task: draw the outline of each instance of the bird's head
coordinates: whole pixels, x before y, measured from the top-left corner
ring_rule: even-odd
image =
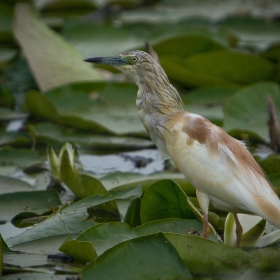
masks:
[[[134,79],[137,84],[141,78],[157,74],[157,70],[163,70],[159,64],[147,53],[142,51],[137,50],[135,51],[125,52],[117,56],[113,57],[94,57],[85,59],[84,61],[87,62],[98,64],[110,65],[120,70]]]

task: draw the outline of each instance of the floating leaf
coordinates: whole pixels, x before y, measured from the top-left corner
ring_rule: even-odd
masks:
[[[159,234],[141,237],[130,240],[117,245],[106,252],[94,262],[93,262],[86,267],[82,273],[82,276],[84,280],[96,278],[101,280],[110,279],[136,279],[191,279],[192,277],[187,268],[172,245],[167,240],[160,232]]]
[[[27,94],[24,103],[24,108],[34,115],[51,121],[69,125],[80,129],[89,130],[100,133],[120,134],[135,133],[143,135],[144,130],[135,107],[135,102],[137,90],[136,86],[128,83],[81,83],[61,87],[50,91],[44,95],[38,92],[32,91]]]
[[[161,60],[161,64],[164,69],[166,72],[169,78],[178,82],[183,85],[191,87],[206,86],[216,84],[227,84],[228,82],[226,80],[216,76],[205,73],[198,72],[192,71],[185,66],[180,58],[175,56],[170,56],[165,55],[167,56],[162,56]]]
[[[33,187],[28,183],[24,181],[14,178],[7,176],[1,176],[0,174],[0,194],[12,193],[24,191],[33,191]]]
[[[221,244],[202,238],[171,233],[164,233],[164,236],[171,242],[178,252],[181,257],[189,268],[192,274],[197,275],[204,275],[223,274],[230,271],[239,270],[239,271],[247,267],[250,263],[251,256],[248,254],[238,249]]]
[[[203,104],[222,104],[229,100],[234,94],[235,92],[241,88],[239,85],[231,84],[223,84],[221,85],[214,85],[210,86],[200,87],[194,90],[187,94],[186,99],[190,102],[198,103]],[[188,107],[188,103],[187,106],[185,107]]]
[[[100,195],[91,196],[81,200],[59,210],[42,223],[36,225],[30,229],[15,237],[10,238],[7,243],[10,245],[14,245],[50,236],[54,236],[66,234],[74,234],[81,233],[95,224],[92,220],[87,220],[88,216],[88,208],[108,202],[117,199],[134,199],[137,197],[141,196],[142,192],[140,187],[135,187],[129,189],[117,191],[113,191],[104,196]]]
[[[53,209],[57,209],[60,203],[60,200],[56,191],[52,190],[42,191],[24,192],[24,191],[12,193],[4,194],[0,195],[0,220],[4,221],[8,221],[12,219],[16,215],[20,213],[26,212],[34,213],[34,215],[40,215],[46,212],[49,212],[51,206]]]
[[[176,182],[185,191],[187,195],[191,196],[195,196],[196,192],[194,187],[188,182],[183,174],[179,173],[165,172],[148,175],[144,175],[139,173],[127,172],[117,172],[110,174],[106,175],[100,178],[101,181],[107,190],[114,189],[122,189],[127,188],[138,185],[142,185],[143,191],[146,191],[149,186],[154,183],[160,180],[166,179],[170,179]]]
[[[185,234],[189,236],[202,236],[203,229],[202,225],[199,221],[195,220],[180,219],[176,218],[170,219],[165,219],[149,222],[133,229],[127,224],[122,222],[104,223],[99,224],[92,227],[87,230],[80,235],[76,240],[83,241],[88,241],[92,243],[96,251],[99,256],[109,249],[118,244],[122,242],[142,236],[148,235],[160,232],[171,232],[176,233]],[[217,241],[215,237],[211,234],[210,236],[211,240]]]
[[[190,35],[183,35],[170,38],[163,40],[153,46],[154,50],[160,55],[175,55],[181,57],[182,59],[197,53],[224,49],[225,47],[221,44],[215,41],[210,37],[198,34],[192,34]]]
[[[216,51],[208,52],[197,54],[187,58],[184,65],[191,71],[211,75],[226,80],[227,82],[241,84],[248,84],[264,80],[273,80],[276,74],[276,66],[269,61],[257,55],[234,52],[226,50]]]
[[[269,93],[273,97],[277,111],[280,112],[280,89],[278,84],[271,82],[260,82],[243,88],[236,92],[226,105],[225,108],[224,127],[226,131],[233,132],[238,131],[247,132],[254,135],[259,137],[262,140],[269,142],[269,135],[267,122],[268,118],[268,110],[266,97]]]
[[[124,222],[128,224],[132,227],[135,227],[140,225],[141,223],[140,211],[141,205],[141,199],[139,198],[134,199],[136,200],[131,201],[128,207],[126,214],[124,218]]]
[[[72,240],[66,240],[59,249],[64,253],[68,255],[75,256],[75,259],[80,261],[87,262],[95,261],[97,259],[97,255],[93,247],[92,243],[86,241]]]
[[[80,53],[67,43],[56,33],[50,29],[40,21],[37,18],[32,10],[31,6],[25,3],[18,3],[15,8],[15,12],[14,33],[22,48],[26,56],[40,88],[44,91],[65,84],[79,81],[100,80],[102,79],[99,73],[93,69],[90,65],[83,62],[83,57]]]
[[[110,149],[127,150],[152,147],[155,145],[151,140],[134,137],[122,137],[99,135],[91,134],[87,132],[82,131],[64,127],[49,123],[40,123],[35,126],[35,135],[37,142],[42,143],[55,144],[59,144],[61,145],[66,142],[70,142],[72,144],[78,144],[85,148],[87,147],[97,149]]]
[[[171,180],[160,180],[149,187],[145,193],[141,205],[141,210],[140,214],[142,223],[146,223],[150,221],[168,218],[186,218],[191,219],[195,218],[195,217],[187,201],[187,197],[183,191],[178,184]]]
[[[4,147],[0,149],[0,156],[2,165],[16,165],[20,167],[26,167],[42,161],[42,157],[38,155],[36,151],[24,149],[14,149],[6,147]]]

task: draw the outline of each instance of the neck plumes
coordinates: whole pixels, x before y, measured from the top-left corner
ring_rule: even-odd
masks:
[[[176,112],[183,109],[183,103],[176,89],[171,85],[167,76],[161,66],[155,68],[153,67],[144,72],[143,75],[139,75],[136,80],[136,82],[139,88],[137,99],[141,98],[142,104],[142,110],[144,106],[147,113],[166,115]]]
[[[163,158],[169,157],[166,148],[165,142],[160,132],[160,128],[164,127],[164,123],[167,116],[178,111],[183,109],[183,103],[177,91],[170,83],[163,69],[160,66],[155,69],[153,68],[146,71],[141,75],[133,76],[139,88],[137,95],[136,105],[138,109],[140,118],[150,137],[156,144]]]

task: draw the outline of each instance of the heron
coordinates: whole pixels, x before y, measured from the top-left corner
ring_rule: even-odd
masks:
[[[171,85],[167,75],[161,65],[145,52],[137,50],[123,53],[113,57],[91,57],[83,61],[98,64],[102,64],[114,66],[133,79],[138,87],[136,106],[142,123],[150,137],[156,145],[162,157],[171,159],[179,170],[196,189],[196,194],[203,217],[203,238],[209,238],[210,229],[208,218],[208,212],[210,201],[216,209],[233,213],[236,225],[237,247],[241,249],[241,239],[243,230],[238,218],[237,213],[253,214],[258,215],[280,229],[280,201],[271,184],[266,177],[264,172],[247,149],[244,143],[232,137],[222,129],[200,115],[193,113],[184,110],[183,103],[177,90]]]

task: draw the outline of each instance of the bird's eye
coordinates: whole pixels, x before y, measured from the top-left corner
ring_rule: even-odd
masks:
[[[134,64],[135,63],[138,61],[138,58],[136,57],[132,57],[131,60]]]

